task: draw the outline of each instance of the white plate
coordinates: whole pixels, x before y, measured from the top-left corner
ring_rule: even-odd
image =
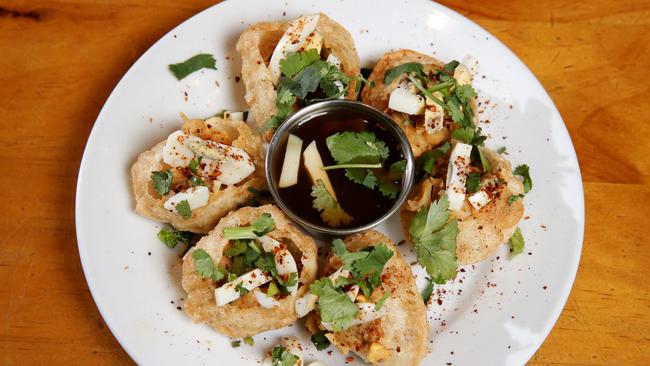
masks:
[[[429,310],[431,350],[423,365],[478,365],[523,365],[541,344],[561,312],[572,285],[580,257],[584,223],[583,191],[576,155],[562,119],[546,92],[524,64],[494,37],[474,23],[447,8],[428,1],[357,0],[353,1],[304,1],[287,3],[283,0],[226,1],[200,13],[174,29],[147,51],[124,76],[103,107],[89,138],[80,169],[76,201],[76,219],[79,250],[86,277],[96,303],[110,329],[132,358],[140,364],[221,364],[256,365],[262,355],[281,335],[299,333],[308,349],[306,360],[320,359],[330,365],[344,363],[338,353],[315,352],[301,324],[255,336],[256,347],[231,348],[229,340],[203,325],[193,324],[177,306],[182,306],[183,291],[180,284],[179,248],[171,251],[155,238],[160,225],[136,215],[130,185],[130,167],[140,152],[149,148],[179,126],[179,111],[193,117],[208,117],[221,109],[244,110],[242,83],[234,81],[241,67],[234,46],[240,32],[252,22],[276,20],[322,11],[346,27],[353,36],[363,64],[369,65],[387,50],[409,48],[434,55],[442,60],[460,59],[469,54],[480,60],[480,70],[475,84],[486,111],[480,117],[492,121],[480,125],[491,135],[487,147],[506,146],[513,164],[528,163],[531,168],[534,188],[526,197],[526,219],[520,224],[526,241],[525,254],[508,261],[505,247],[492,259],[464,269],[454,282],[438,289]],[[215,54],[219,71],[203,70],[179,82],[167,71],[167,66],[201,52]],[[403,238],[397,217],[379,229],[398,242]],[[416,269],[420,286],[423,281],[422,271]]]

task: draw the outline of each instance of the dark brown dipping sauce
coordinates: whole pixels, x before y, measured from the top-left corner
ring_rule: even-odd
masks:
[[[317,116],[305,121],[290,132],[303,140],[302,152],[315,139],[320,156],[325,166],[336,165],[336,161],[332,157],[326,143],[326,138],[338,132],[352,131],[356,132],[365,131],[372,132],[389,147],[390,153],[389,157],[384,164],[386,168],[395,162],[404,159],[399,142],[379,124],[355,115],[355,112],[343,111],[334,111]],[[390,210],[395,203],[395,199],[383,196],[377,189],[370,189],[360,184],[355,183],[345,176],[345,169],[335,169],[327,172],[340,205],[353,219],[351,223],[337,228],[350,228],[357,227],[371,223]],[[324,226],[330,226],[323,222],[318,211],[312,207],[313,199],[310,195],[313,183],[304,165],[304,159],[301,152],[301,158],[297,184],[286,188],[278,188],[279,194],[284,202],[295,214],[312,223]],[[286,146],[286,141],[275,150],[272,169],[272,175],[277,185],[281,172]]]

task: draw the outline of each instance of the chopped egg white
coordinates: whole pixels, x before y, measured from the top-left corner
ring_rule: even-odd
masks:
[[[493,176],[487,176],[489,177],[484,177],[481,181],[479,190],[470,196],[468,199],[471,205],[478,211],[487,205],[495,196],[489,192],[492,191],[498,186],[498,179]]]
[[[245,289],[250,291],[265,284],[266,283],[272,281],[272,276],[265,274],[261,269],[255,269],[240,276],[236,279],[221,286],[215,289],[215,298],[217,306],[222,306],[236,300],[241,296],[240,291],[236,288],[240,284]]]
[[[468,54],[463,59],[461,63],[467,67],[473,77],[477,74],[479,67],[479,62],[477,58],[473,56]]]
[[[227,112],[227,110],[224,114],[224,118],[227,119],[229,119],[233,121],[243,121],[244,119],[244,112]]]
[[[427,133],[432,134],[437,132],[441,130],[444,126],[444,109],[434,101],[427,97],[426,102],[424,117],[424,126]]]
[[[470,157],[472,146],[458,141],[452,150],[448,166],[446,184],[446,193],[449,203],[449,209],[453,211],[458,211],[462,206],[465,199],[466,187],[466,181],[468,173],[468,169],[470,162]]]
[[[295,310],[299,317],[302,317],[306,315],[314,309],[317,301],[318,300],[318,296],[311,293],[307,292],[304,296],[298,299],[295,304]],[[340,277],[349,278],[351,274],[348,270],[346,270],[341,267],[336,271],[328,277],[333,281]]]
[[[465,65],[461,64],[459,64],[456,68],[453,76],[456,80],[459,86],[460,85],[470,85],[472,81],[472,75],[470,71]]]
[[[198,186],[189,188],[185,191],[180,192],[173,195],[166,200],[163,205],[165,209],[177,213],[176,206],[181,202],[186,200],[189,204],[190,210],[193,210],[207,205],[209,198],[209,189],[204,186]]]
[[[386,308],[382,306],[379,310],[375,310],[375,303],[363,302],[365,303],[357,303],[359,310],[359,316],[353,320],[349,327],[368,322],[378,319],[386,315]],[[332,324],[328,322],[322,322],[321,324],[328,330],[333,330]]]
[[[298,51],[306,40],[315,30],[320,18],[320,14],[314,14],[300,17],[291,21],[286,31],[279,41],[273,52],[268,66],[273,84],[277,84],[281,75],[280,66],[280,61],[286,57],[287,53]]]
[[[411,115],[420,115],[424,113],[425,101],[420,95],[413,94],[406,89],[401,87],[399,87],[394,89],[390,95],[388,107],[393,110]]]
[[[247,152],[242,149],[209,140],[204,140],[196,136],[189,135],[180,130],[172,133],[168,138],[163,149],[163,161],[168,164],[174,167],[187,167],[192,160],[198,155],[202,157],[200,170],[208,176],[212,176],[217,173],[220,182],[227,185],[233,185],[239,183],[250,175],[255,171],[255,165]]]
[[[204,140],[195,136],[190,136],[187,140],[187,144],[194,153],[203,157],[202,163],[205,165],[206,174],[211,175],[215,171],[219,173],[218,178],[223,184],[232,185],[239,183],[255,171],[255,166],[247,152],[242,149],[209,140]]]
[[[194,152],[187,147],[187,139],[190,137],[182,131],[178,130],[169,135],[163,148],[163,161],[173,167],[186,167],[195,156]]]
[[[357,296],[359,293],[360,289],[358,285],[353,285],[346,293],[346,294],[350,299],[353,303],[356,300]]]
[[[253,291],[254,297],[255,295],[256,300],[262,307],[270,309],[271,308],[278,307],[281,305],[279,301],[270,296],[263,292],[258,289],[254,289]]]
[[[326,62],[327,62],[339,68],[341,67],[341,62],[339,58],[333,53],[330,52],[327,58],[326,57]]]
[[[299,49],[298,52],[302,52],[313,49],[317,51],[320,55],[323,43],[323,38],[318,32],[314,31],[306,38],[304,42]]]
[[[278,273],[280,276],[289,275],[292,273],[298,273],[297,265],[293,257],[287,248],[282,246],[280,242],[268,236],[263,236],[257,239],[261,242],[263,249],[267,252],[274,253],[274,259]],[[298,289],[298,282],[294,285],[286,288],[290,292],[291,296],[295,296]]]
[[[307,293],[296,301],[294,307],[297,314],[299,318],[305,316],[314,309],[317,301],[319,297],[311,293]]]
[[[470,203],[477,211],[479,210],[489,203],[492,199],[485,191],[481,190],[471,195],[468,199]]]

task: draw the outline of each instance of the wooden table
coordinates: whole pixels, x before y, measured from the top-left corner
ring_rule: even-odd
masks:
[[[183,20],[211,5],[211,1],[156,1],[155,7],[146,1],[89,1],[79,0],[33,1],[5,0],[0,2],[0,157],[5,186],[0,192],[1,211],[0,220],[0,363],[7,365],[46,364],[79,364],[110,365],[133,363],[106,327],[91,298],[80,265],[75,238],[74,199],[76,177],[86,138],[108,94],[128,68],[152,43]],[[540,1],[492,1],[481,4],[456,0],[444,2],[494,33],[529,66],[546,87],[566,121],[579,156],[585,187],[587,220],[584,248],[577,280],[562,316],[530,365],[650,365],[650,302],[648,279],[650,272],[650,174],[650,0]]]

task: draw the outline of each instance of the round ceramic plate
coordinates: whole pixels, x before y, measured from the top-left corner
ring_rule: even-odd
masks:
[[[261,21],[288,20],[300,15],[322,11],[347,28],[354,38],[363,65],[370,66],[385,52],[407,47],[447,61],[471,55],[480,62],[475,84],[479,93],[481,126],[489,135],[488,148],[505,147],[514,166],[525,163],[531,166],[534,188],[525,198],[526,215],[520,226],[526,241],[525,253],[511,260],[506,245],[492,258],[474,266],[464,267],[453,282],[435,289],[429,311],[430,351],[422,365],[523,365],[539,347],[557,319],[571,289],[580,257],[584,222],[583,192],[577,159],[565,125],[549,96],[525,65],[499,41],[475,23],[444,7],[428,1],[397,1],[381,0],[325,1],[244,0],[223,2],[193,17],[163,37],[137,61],[118,84],[102,110],[89,138],[79,173],[76,202],[76,219],[79,250],[86,278],[98,308],[112,332],[133,359],[140,364],[220,364],[257,365],[263,355],[281,336],[295,334],[307,348],[305,361],[320,359],[329,365],[343,364],[346,360],[336,352],[317,352],[309,341],[303,323],[255,336],[255,347],[231,348],[231,340],[218,334],[206,326],[192,323],[182,310],[184,293],[180,285],[180,254],[183,248],[168,249],[155,237],[161,225],[136,215],[130,184],[130,168],[139,153],[151,147],[181,125],[179,111],[191,117],[207,117],[223,109],[246,110],[239,74],[240,62],[234,46],[240,33],[249,25]],[[166,67],[202,52],[215,54],[218,69],[196,72],[179,83]],[[378,228],[399,243],[403,238],[397,216]],[[420,287],[424,285],[423,270],[413,265]],[[402,252],[413,262],[408,245],[401,245]]]

